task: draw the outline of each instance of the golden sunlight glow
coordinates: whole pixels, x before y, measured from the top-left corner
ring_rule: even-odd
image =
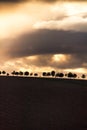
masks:
[[[49,12],[49,8],[48,7],[50,6],[46,6],[39,3],[40,4],[33,3],[29,3],[31,2],[27,3],[26,2],[24,3],[23,3],[16,7],[15,8],[14,10],[10,9],[9,10],[8,12],[8,8],[6,13],[6,9],[1,12],[0,13],[0,38],[4,38],[13,37],[17,36],[23,33],[29,31],[27,32],[32,31],[33,27],[33,24],[37,22],[35,21],[41,21],[39,20],[44,19],[49,16],[46,15],[46,11]]]
[[[49,7],[50,9],[50,13],[48,14],[47,12],[46,15],[47,13],[49,17],[49,21],[47,18],[44,20],[39,20],[34,23],[33,26],[34,29],[55,29],[70,30],[81,31],[79,30],[83,31],[83,28],[79,27],[81,26],[77,27],[74,25],[83,23],[86,24],[87,22],[87,18],[85,17],[87,12],[87,4],[84,2],[80,3],[74,2],[69,3],[71,2],[59,2],[55,4],[54,4]],[[85,31],[87,31],[86,28]]]
[[[76,16],[81,15],[87,13],[87,6],[85,6],[85,2],[83,6],[83,3],[78,3],[80,4],[74,3],[68,3],[66,4],[65,5],[66,11],[68,16]]]
[[[67,69],[64,71],[69,72],[83,73],[86,73],[86,70],[83,68],[77,68],[75,69]]]
[[[6,13],[6,9],[1,12],[0,13],[0,38],[4,38],[13,37],[17,36],[27,31],[31,31],[33,29],[46,28],[51,28],[55,26],[55,28],[63,29],[63,28],[67,26],[67,19],[64,23],[64,21],[55,21],[54,19],[57,17],[62,17],[62,15],[68,16],[72,19],[68,19],[75,22],[76,20],[78,23],[78,20],[81,21],[81,19],[77,19],[77,16],[87,13],[87,4],[86,6],[85,2],[81,3],[71,2],[73,3],[67,2],[59,2],[57,3],[52,5],[37,3],[23,3],[17,6],[13,9],[11,8],[8,12],[8,7]],[[54,25],[56,24],[53,22],[58,22],[60,23],[55,23],[58,25]],[[72,24],[71,22],[70,25]]]
[[[15,37],[13,36],[17,35],[22,32],[26,30],[29,24],[30,20],[29,16],[28,18],[26,14],[15,14],[17,13],[14,14],[0,15],[0,38]]]
[[[80,13],[81,9],[79,9],[76,5],[75,3],[75,5],[68,3],[65,5],[66,11],[68,16],[72,15],[76,15],[76,14]]]
[[[44,3],[38,2],[23,2],[25,3],[18,2],[21,4],[16,5],[14,4],[13,10],[11,6],[11,5],[4,7],[6,6],[2,6],[2,10],[0,4],[0,45],[1,51],[0,49],[0,54],[2,54],[0,58],[3,59],[7,58],[8,62],[7,62],[3,60],[3,62],[4,63],[0,64],[0,68],[4,70],[4,68],[7,70],[11,71],[13,68],[14,70],[17,68],[19,70],[25,71],[26,69],[30,71],[41,71],[55,69],[55,66],[52,68],[50,64],[49,63],[47,67],[41,66],[43,67],[39,67],[37,63],[36,65],[35,62],[38,62],[38,60],[37,56],[22,57],[20,60],[20,58],[11,60],[4,54],[4,51],[8,52],[7,51],[6,49],[12,44],[13,40],[12,38],[18,38],[20,34],[21,35],[24,34],[40,29],[40,28],[45,29],[66,30],[71,31],[69,30],[80,31],[86,31],[87,33],[87,29],[85,28],[87,24],[87,3],[85,2],[64,2],[63,0],[59,0],[59,2],[51,3],[50,4],[45,2]],[[62,63],[66,63],[70,62],[70,60],[71,56],[66,54],[54,54],[52,57],[52,62],[55,63],[59,62],[59,63],[61,67]],[[85,72],[86,64],[84,64],[83,68],[72,69],[68,69],[69,67],[69,65],[65,71],[71,71],[79,73]],[[7,44],[8,42],[8,47],[6,46]],[[58,68],[59,69],[62,67]]]
[[[53,60],[57,62],[62,62],[66,61],[66,55],[62,54],[57,54],[53,56]]]
[[[52,5],[51,10],[54,12],[60,11],[58,12],[64,12],[66,16],[77,16],[82,14],[86,14],[87,12],[87,3],[85,2],[78,2],[80,3],[76,2],[62,2],[62,5],[60,1],[59,7],[56,3],[53,7]]]
[[[25,59],[32,60],[36,60],[37,58],[37,56],[30,56]]]

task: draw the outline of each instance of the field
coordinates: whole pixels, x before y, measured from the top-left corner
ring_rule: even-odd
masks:
[[[18,77],[7,77],[4,76],[0,77],[0,130],[72,130],[86,130],[87,128],[87,81],[85,80],[73,80],[69,79],[39,78],[30,78],[24,77],[26,78]]]

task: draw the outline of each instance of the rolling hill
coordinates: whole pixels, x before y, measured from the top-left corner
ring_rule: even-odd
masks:
[[[87,128],[87,81],[85,80],[81,80],[61,79],[47,78],[43,78],[15,77],[7,77],[3,76],[1,77],[0,78],[0,130],[66,130],[64,129],[68,130],[72,129],[75,130],[86,130]]]

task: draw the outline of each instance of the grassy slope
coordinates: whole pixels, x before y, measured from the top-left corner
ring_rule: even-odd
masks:
[[[10,77],[0,77],[0,130],[63,130],[65,127],[67,130],[74,129],[72,130],[83,129],[87,129],[87,81],[60,79],[48,79],[42,78],[44,79],[38,78],[30,78]]]

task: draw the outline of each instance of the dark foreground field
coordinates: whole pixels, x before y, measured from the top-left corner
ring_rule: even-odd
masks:
[[[73,80],[55,79],[35,78],[5,77],[0,77],[0,130],[72,130],[87,130],[87,81]]]

